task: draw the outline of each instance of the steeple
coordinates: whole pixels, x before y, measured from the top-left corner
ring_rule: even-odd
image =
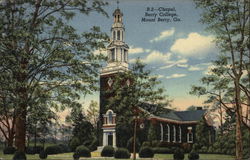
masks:
[[[119,8],[119,1],[117,4],[117,8],[113,13],[113,18],[114,20],[112,25],[111,30],[110,42],[107,48],[108,59],[107,66],[102,69],[102,74],[106,74],[113,73],[117,72],[124,71],[128,70],[128,49],[129,49],[128,45],[124,42],[125,32],[125,28],[123,24],[123,14]]]

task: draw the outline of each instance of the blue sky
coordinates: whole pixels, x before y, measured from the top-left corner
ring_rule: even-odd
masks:
[[[210,61],[216,58],[217,49],[213,43],[213,36],[211,33],[204,31],[206,26],[199,23],[199,20],[201,11],[195,8],[195,4],[190,0],[121,0],[119,6],[124,15],[123,19],[125,27],[125,42],[130,46],[129,55],[129,60],[131,64],[138,56],[146,63],[148,68],[152,69],[152,74],[157,76],[162,82],[162,86],[167,89],[167,93],[173,101],[172,106],[180,110],[183,110],[191,105],[202,105],[204,98],[200,97],[200,98],[188,94],[192,84],[199,84],[199,79],[207,73],[208,69],[212,67]],[[108,33],[110,36],[110,29],[113,22],[112,12],[117,8],[116,1],[109,0],[109,6],[105,7],[106,12],[109,14],[109,18],[99,14],[92,13],[88,16],[77,15],[75,19],[72,21],[72,25],[80,32],[87,31],[92,25],[100,26],[102,31]],[[181,21],[173,22],[171,18],[171,22],[141,22],[141,20],[145,15],[147,7],[152,7],[156,10],[150,13],[156,13],[159,18],[159,8],[175,8],[175,12],[169,12],[172,13],[176,13]],[[80,99],[84,106],[88,105],[90,100],[99,101],[99,93],[93,93],[95,94]],[[165,19],[170,17],[161,17]]]

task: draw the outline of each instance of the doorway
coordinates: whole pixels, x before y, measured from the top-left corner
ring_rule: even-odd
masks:
[[[108,145],[113,146],[113,135],[108,135]]]

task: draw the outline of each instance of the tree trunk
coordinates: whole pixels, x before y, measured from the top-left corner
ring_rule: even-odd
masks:
[[[16,131],[15,142],[15,146],[16,146],[18,151],[20,151],[24,152],[25,150],[25,144],[26,128],[26,124],[25,126],[26,120],[26,110],[25,112],[23,108],[23,111],[18,116],[16,120]]]
[[[133,160],[136,160],[136,133],[137,123],[137,119],[135,118],[134,126],[134,130],[133,143]]]
[[[243,150],[242,133],[242,129],[241,131],[242,123],[242,110],[241,106],[240,91],[239,79],[236,78],[235,81],[235,102],[236,108],[235,106],[236,111],[235,109],[236,117],[236,159],[238,160],[242,160],[243,158]]]

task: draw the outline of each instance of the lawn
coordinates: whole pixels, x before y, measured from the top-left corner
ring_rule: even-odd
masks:
[[[234,157],[232,156],[216,154],[200,154],[200,160],[234,160]],[[47,159],[48,160],[71,160],[73,159],[72,156],[73,153],[65,153],[63,154],[49,155]],[[173,160],[173,155],[171,154],[157,154],[154,156],[154,160]],[[91,154],[93,158],[89,158],[87,159],[96,160],[101,159],[103,160],[107,160],[112,158],[101,158],[99,152],[92,152]],[[4,155],[1,150],[0,155],[0,160],[1,158],[4,160],[12,160],[13,155]],[[39,156],[37,154],[35,155],[27,155],[27,159],[30,160],[39,160]],[[185,160],[188,160],[187,155],[188,157],[187,153],[185,156]],[[87,158],[81,158],[81,160],[85,159]],[[152,160],[151,158],[150,160]]]

